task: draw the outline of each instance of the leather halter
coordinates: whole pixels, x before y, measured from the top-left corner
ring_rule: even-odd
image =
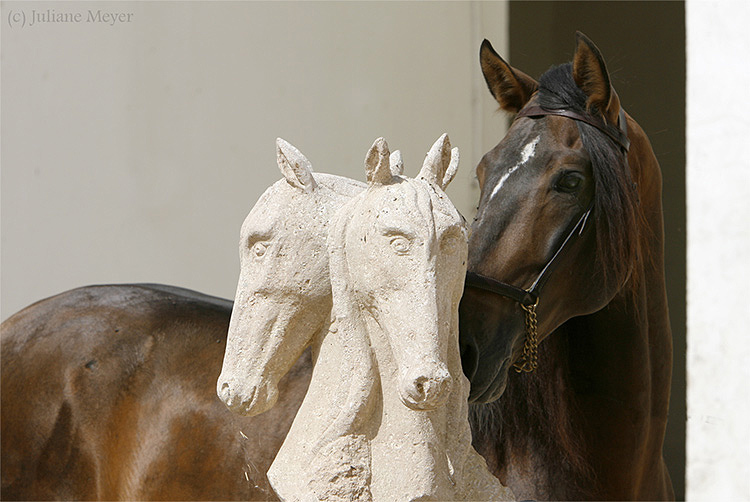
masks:
[[[499,281],[495,279],[472,272],[466,272],[466,285],[498,294],[516,301],[523,306],[530,307],[538,303],[541,290],[559,261],[558,259],[566,245],[583,232],[592,209],[591,205],[582,215],[565,237],[553,255],[528,289],[523,289],[519,287]]]
[[[629,150],[630,142],[627,136],[627,130],[626,119],[624,109],[620,108],[618,119],[619,125],[619,129],[615,130],[607,126],[606,122],[602,118],[588,114],[584,114],[565,109],[547,109],[535,105],[526,107],[519,112],[516,117],[527,117],[536,118],[548,115],[560,116],[569,118],[589,124],[605,134],[619,145],[626,152]]]
[[[535,308],[539,301],[541,290],[559,261],[559,257],[568,244],[583,233],[587,222],[593,208],[593,200],[588,209],[584,212],[566,235],[551,258],[527,290],[474,272],[467,272],[465,285],[493,293],[517,301],[526,314],[527,336],[520,364],[516,362],[514,366],[518,372],[524,371],[531,372],[536,368],[536,349],[537,341]],[[627,154],[630,144],[627,134],[626,118],[624,109],[620,109],[618,118],[619,126],[618,130],[611,129],[602,118],[565,109],[546,109],[539,106],[529,106],[518,112],[517,117],[525,117],[536,118],[548,115],[560,116],[587,123],[605,134],[614,141],[622,148],[627,163]]]

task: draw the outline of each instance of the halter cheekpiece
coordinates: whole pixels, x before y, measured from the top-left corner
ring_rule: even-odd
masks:
[[[537,355],[538,341],[536,307],[539,302],[541,291],[558,262],[558,258],[569,243],[582,234],[593,208],[593,201],[567,233],[550,260],[546,264],[529,288],[525,289],[472,272],[467,272],[465,284],[470,287],[494,293],[517,302],[525,313],[525,325],[526,335],[522,356],[513,364],[517,372],[533,372],[537,367]],[[565,109],[548,109],[537,106],[529,106],[518,112],[517,117],[537,118],[549,115],[565,117],[591,125],[606,135],[621,147],[627,162],[627,154],[630,144],[627,134],[626,115],[621,107],[618,118],[619,128],[615,130],[608,126],[602,118]]]

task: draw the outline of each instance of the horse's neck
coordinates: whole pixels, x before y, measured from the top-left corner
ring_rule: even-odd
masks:
[[[657,498],[669,491],[668,477],[661,458],[662,443],[666,422],[671,374],[671,334],[667,313],[659,226],[657,234],[643,235],[644,242],[650,241],[655,254],[643,260],[636,271],[638,288],[636,292],[624,291],[597,313],[570,319],[540,344],[539,368],[535,374],[511,374],[506,391],[497,406],[503,415],[503,429],[495,427],[497,442],[492,452],[503,477],[521,498]],[[549,461],[562,456],[566,462]]]
[[[662,459],[662,449],[668,411],[672,362],[672,336],[669,322],[664,274],[663,251],[664,243],[661,198],[661,181],[658,163],[644,134],[637,128],[638,136],[633,138],[640,154],[630,159],[634,175],[639,187],[642,215],[640,235],[640,256],[632,275],[636,289],[626,287],[603,309],[591,315],[569,321],[569,346],[570,388],[573,393],[579,417],[577,427],[584,435],[589,461],[596,471],[599,498],[626,498],[657,499],[671,496],[671,484]]]
[[[590,471],[586,457],[584,438],[575,420],[575,394],[571,391],[568,342],[571,335],[567,326],[562,326],[539,346],[538,367],[533,373],[518,373],[511,370],[505,392],[498,401],[485,405],[473,405],[471,414],[475,444],[479,452],[486,458],[491,469],[520,499],[555,500],[587,499],[585,488],[591,484]]]
[[[672,361],[672,341],[667,309],[660,246],[655,250],[659,255],[644,259],[640,284],[635,295],[628,292],[618,296],[604,309],[592,315],[572,321],[569,343],[570,383],[581,419],[576,427],[583,431],[591,462],[601,479],[599,497],[606,498],[609,493],[619,497],[656,499],[669,495],[671,488],[662,459],[662,449],[668,411]]]

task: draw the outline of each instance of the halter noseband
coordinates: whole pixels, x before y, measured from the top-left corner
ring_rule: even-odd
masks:
[[[583,232],[593,207],[593,202],[568,232],[553,255],[528,289],[524,289],[495,279],[472,272],[467,272],[465,284],[470,287],[494,293],[513,300],[519,304],[525,313],[526,336],[522,356],[513,364],[517,372],[533,372],[537,367],[537,352],[538,342],[536,308],[540,298],[541,290],[559,261],[558,258],[566,247],[576,236],[580,236]],[[539,106],[530,106],[518,112],[517,117],[525,117],[536,118],[548,115],[560,116],[587,123],[605,134],[619,145],[625,154],[627,162],[627,154],[630,144],[627,134],[627,129],[625,113],[621,107],[618,118],[619,128],[616,132],[607,127],[605,121],[601,118],[564,109],[546,109]]]

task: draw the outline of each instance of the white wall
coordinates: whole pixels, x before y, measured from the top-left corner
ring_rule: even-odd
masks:
[[[363,179],[363,156],[376,137],[385,136],[392,149],[402,149],[408,174],[415,175],[427,150],[442,132],[448,132],[454,145],[461,147],[461,169],[448,193],[468,218],[479,195],[472,176],[480,155],[500,140],[503,125],[481,77],[477,54],[482,37],[490,38],[501,53],[506,47],[506,3],[375,3],[44,2],[2,2],[2,68],[1,315],[3,319],[29,303],[71,288],[94,283],[155,282],[175,285],[232,298],[238,271],[237,242],[240,223],[263,190],[279,177],[275,162],[275,137],[282,136],[302,150],[317,169]],[[114,25],[88,21],[96,11],[132,14]],[[32,22],[34,11],[49,16],[80,16],[76,22]]]
[[[734,1],[687,0],[686,6],[687,58],[687,93],[688,311],[688,403],[686,497],[690,501],[750,500],[750,343],[748,339],[750,319],[747,297],[750,250],[750,202],[750,162],[746,146],[750,135],[750,105],[747,98],[748,89],[750,42],[747,27],[750,22],[750,4],[746,0]]]

